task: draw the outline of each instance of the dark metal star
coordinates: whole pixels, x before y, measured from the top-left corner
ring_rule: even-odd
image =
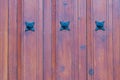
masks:
[[[34,27],[35,23],[36,22],[25,22],[26,27],[25,31],[30,31],[28,30],[35,31]]]
[[[101,22],[95,21],[96,25],[96,27],[95,31],[101,30],[105,31],[104,25],[104,21]]]
[[[65,30],[66,30],[70,31],[69,24],[70,26],[70,21],[64,22],[65,21],[60,21],[61,26],[60,31]]]

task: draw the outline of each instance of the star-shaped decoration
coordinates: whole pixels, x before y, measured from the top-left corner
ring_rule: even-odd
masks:
[[[106,22],[102,21],[102,22],[95,21],[96,25],[96,27],[95,31],[101,30],[105,31],[104,24]]]
[[[30,31],[28,30],[35,31],[34,27],[35,23],[36,22],[25,22],[26,27],[25,31]]]
[[[60,31],[65,30],[70,31],[69,24],[70,26],[70,21],[64,22],[65,21],[60,21],[61,26]]]

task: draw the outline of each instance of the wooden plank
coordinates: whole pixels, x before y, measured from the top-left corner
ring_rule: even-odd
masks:
[[[23,17],[22,25],[22,27],[23,25],[21,34],[22,36],[22,70],[21,68],[22,72],[22,80],[31,80],[42,79],[42,65],[41,61],[42,63],[42,46],[41,48],[42,44],[42,24],[39,24],[42,23],[42,16],[41,18],[42,13],[40,13],[42,10],[42,8],[40,4],[39,5],[40,1],[41,0],[23,0],[22,5],[23,5],[22,8],[23,14],[22,19]],[[25,24],[26,20],[28,22],[35,22],[35,32],[29,31],[25,32],[25,26],[26,28]],[[41,68],[40,65],[40,63],[41,64]],[[40,43],[39,41],[40,39]],[[39,49],[40,47],[41,49]],[[39,22],[40,20],[40,23]]]
[[[107,54],[107,43],[108,39],[107,30],[109,28],[105,27],[108,26],[107,22],[108,22],[107,18],[106,14],[107,16],[107,6],[106,8],[107,4],[107,0],[99,0],[101,1],[96,0],[92,0],[91,5],[92,3],[92,16],[91,20],[92,24],[91,23],[92,28],[91,29],[92,33],[91,34],[93,37],[93,39],[91,39],[92,45],[93,43],[92,49],[93,47],[93,53],[90,53],[95,55],[93,55],[94,57],[94,79],[97,80],[108,80],[108,76],[107,78],[108,74],[107,63],[107,57],[108,59]],[[105,30],[106,31],[100,31],[102,30],[96,31],[95,30],[96,26],[95,21],[105,21],[105,26],[104,24]]]
[[[75,26],[78,26],[78,30],[80,30],[74,35],[78,34],[79,45],[77,46],[79,49],[79,53],[78,51],[79,55],[79,80],[81,79],[82,80],[87,80],[87,74],[86,76],[87,72],[86,74],[87,70],[87,42],[86,44],[87,40],[87,31],[86,33],[87,29],[86,27],[87,27],[86,17],[87,19],[86,14],[87,16],[86,10],[87,0],[78,0],[78,25]]]
[[[17,76],[18,80],[22,80],[22,58],[21,60],[22,56],[21,53],[22,55],[21,51],[22,53],[22,35],[21,37],[22,33],[21,35],[22,29],[21,25],[22,27],[22,6],[23,8],[22,4],[22,0],[17,0],[17,55],[18,53],[17,57],[18,58],[17,61],[18,70],[17,68],[18,74],[17,72],[18,76],[18,78]]]
[[[119,80],[120,78],[119,74],[120,72],[120,27],[119,29],[120,25],[120,21],[119,23],[120,19],[120,4],[119,0],[113,0],[113,27],[114,25],[113,30],[113,55],[114,53],[113,57],[114,61],[113,59],[113,68],[114,70],[113,77],[114,75],[113,80]]]
[[[112,42],[113,38],[113,21],[112,23],[113,19],[113,0],[107,0],[107,16],[106,14],[107,20],[107,31],[106,29],[108,38],[107,41],[107,56],[106,54],[107,58],[107,72],[108,74],[107,79],[110,80],[114,80],[113,77],[113,42],[112,44],[113,40]]]
[[[43,31],[44,29],[44,35],[43,33],[44,37],[44,40],[43,38],[44,42],[43,45],[44,43],[44,50],[43,48],[44,52],[44,56],[43,54],[44,60],[44,80],[52,80],[52,52],[51,54],[52,50],[51,48],[52,46],[52,42],[51,44],[52,40],[52,36],[51,38],[52,34],[51,36],[52,32],[51,33],[52,29],[52,24],[51,26],[52,22],[52,11],[51,13],[52,9],[52,4],[51,0],[44,0],[44,5],[43,3],[44,11],[44,19],[43,26],[44,24],[43,28],[44,27]]]
[[[72,80],[73,77],[72,72],[74,68],[71,67],[73,67],[72,64],[73,66],[72,61],[72,56],[75,56],[73,55],[72,55],[74,46],[73,45],[73,28],[74,30],[73,26],[74,28],[73,23],[73,18],[74,20],[73,15],[74,15],[73,12],[73,7],[74,9],[73,5],[74,5],[72,1],[70,0],[65,0],[67,1],[61,0],[57,0],[56,3],[56,80]],[[70,21],[70,31],[60,31],[60,26],[61,28],[60,21]]]
[[[92,3],[91,5],[92,0],[87,0],[87,16],[86,14],[87,20],[87,79],[89,80],[93,80],[94,76],[92,76],[89,74],[89,70],[94,68],[94,62],[93,64],[94,60],[94,57],[93,54],[94,56],[93,51],[93,40],[92,42],[93,37],[92,32],[92,27],[94,27],[90,24],[92,24]]]
[[[73,43],[73,49],[72,47],[73,51],[72,53],[74,53],[70,55],[72,55],[71,59],[72,57],[72,79],[70,80],[79,80],[80,77],[82,79],[80,75],[79,76],[80,69],[79,71],[79,66],[80,62],[79,64],[79,58],[81,54],[80,55],[79,48],[80,50],[79,36],[82,34],[78,34],[80,29],[80,24],[79,23],[80,19],[81,15],[80,17],[81,14],[79,13],[80,9],[79,11],[80,6],[79,5],[79,1],[78,0],[74,0],[72,5],[73,9],[72,7],[73,10],[71,11],[73,11],[71,15],[72,15],[71,18],[73,15],[73,21],[71,21],[72,25],[69,27],[74,27],[72,28],[73,30],[72,29],[73,35],[73,40],[72,45]],[[83,0],[79,0],[81,1]],[[82,1],[81,3],[83,3]]]
[[[95,74],[96,75],[92,76],[88,74],[88,80],[92,80],[93,78],[97,79],[95,78],[106,80],[102,78],[103,74],[104,76],[103,72],[106,73],[104,78],[107,78],[107,80],[113,80],[113,59],[112,55],[113,57],[112,46],[112,0],[107,0],[107,3],[108,4],[105,3],[106,1],[103,1],[104,4],[104,6],[101,7],[99,5],[101,5],[102,4],[103,5],[102,2],[99,2],[102,3],[101,4],[98,2],[95,2],[91,0],[88,0],[87,3],[87,25],[88,25],[87,29],[88,35],[87,34],[88,51],[87,50],[88,56],[87,54],[88,58],[88,71],[89,73],[89,69],[94,67],[94,66],[95,63],[96,68],[97,69],[94,69]],[[106,17],[106,22],[105,20],[106,26],[105,25],[106,29],[106,33],[105,34],[103,33],[98,32],[100,33],[98,33],[94,32],[93,34],[93,30],[95,30],[95,28],[93,29],[94,24],[95,26],[94,22],[96,19],[100,20],[105,19]],[[104,52],[101,54],[101,50],[99,51],[101,55],[101,58],[104,57],[104,60],[101,60],[98,62],[95,60],[99,57],[95,56],[99,53],[97,53],[98,51],[96,50],[97,46],[99,45],[104,46],[103,48],[99,47],[101,48],[98,47],[100,49],[104,49]],[[97,35],[97,36],[99,35],[103,36],[102,35],[106,36],[106,40],[105,41],[107,42],[103,43],[101,40],[100,42],[100,37],[99,40],[99,41],[96,42],[97,39],[95,39],[99,37],[94,37]],[[97,66],[96,66],[97,65],[100,67],[98,69]],[[96,77],[99,75],[99,76],[101,75],[101,77]],[[97,9],[92,10],[94,9],[92,8],[96,8]],[[105,46],[101,44],[106,44]],[[100,61],[103,61],[103,65],[102,63],[101,65],[102,62]],[[99,7],[100,8],[96,7],[97,6],[99,6]],[[101,70],[101,74],[99,71]],[[93,54],[91,53],[96,52]],[[98,64],[100,64],[100,66],[99,66]],[[100,14],[103,13],[102,15]],[[97,5],[96,3],[97,3],[98,3]],[[94,12],[92,12],[93,10]],[[95,45],[96,47],[94,47]],[[94,62],[94,64],[92,63]],[[103,69],[101,68],[103,67]],[[97,70],[98,72],[96,72]],[[100,74],[98,74],[99,72]],[[105,10],[102,10],[103,9]],[[100,12],[97,12],[98,11]],[[104,38],[103,39],[104,41]],[[93,40],[94,39],[96,40]],[[104,71],[105,70],[107,71]],[[102,67],[101,66],[102,65]]]
[[[56,80],[56,0],[52,0],[52,28],[51,26],[52,30],[52,37],[51,35],[52,39],[51,43],[52,45],[52,80]]]
[[[9,40],[8,38],[9,42],[9,57],[8,55],[9,63],[9,74],[8,72],[9,77],[8,75],[9,80],[17,80],[17,75],[18,77],[17,72],[17,67],[18,69],[17,64],[17,0],[9,0],[9,32],[8,30],[9,34]]]
[[[8,0],[0,0],[0,79],[3,80],[8,80]]]
[[[80,0],[81,1],[76,0],[72,1],[73,0],[65,0],[67,1],[61,0],[57,0],[56,3],[56,80],[75,80],[84,79],[87,77],[83,74],[85,73],[86,75],[86,47],[86,34],[82,34],[86,31],[86,25],[83,23],[86,23],[86,18],[81,16],[84,16],[86,13],[87,12],[83,9],[87,8],[85,7],[86,1]],[[70,21],[70,31],[60,31],[60,26],[61,28],[60,21]],[[84,25],[84,27],[81,31],[81,26],[82,28]],[[80,59],[82,55],[82,57],[84,58]],[[82,75],[81,73],[82,71]]]
[[[36,16],[37,20],[36,23],[36,29],[37,33],[36,37],[37,37],[36,39],[37,43],[36,41],[37,45],[36,43],[37,47],[37,65],[36,69],[37,71],[36,76],[36,80],[44,80],[43,77],[43,27],[44,29],[43,24],[43,0],[37,0],[37,12]]]
[[[7,60],[8,54],[8,4],[7,6],[8,2],[7,0],[1,0],[0,3],[1,3],[0,6],[0,57],[1,55],[0,62],[1,66],[0,67],[0,78],[3,80],[7,80],[8,76],[7,74],[8,72],[8,58]]]

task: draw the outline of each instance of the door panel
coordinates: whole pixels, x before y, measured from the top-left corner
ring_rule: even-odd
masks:
[[[73,53],[73,38],[72,40],[73,36],[73,23],[71,23],[73,21],[71,21],[73,18],[74,17],[70,14],[73,14],[73,7],[72,7],[74,2],[73,2],[70,0],[65,1],[63,0],[57,0],[56,3],[56,9],[57,7],[56,11],[57,9],[56,13],[57,17],[56,18],[56,70],[57,68],[56,72],[57,76],[56,74],[57,77],[56,80],[72,80],[73,76],[72,74],[73,70],[73,68],[72,70],[73,66],[72,62],[73,60],[72,55],[75,56],[71,53]],[[70,21],[70,27],[70,31],[60,31],[60,21]]]
[[[96,1],[97,0],[92,0],[92,12],[93,10],[92,15],[92,26],[95,26],[92,28],[93,34],[92,32],[93,38],[93,44],[92,48],[93,46],[94,65],[95,74],[94,75],[94,79],[99,80],[107,80],[107,65],[106,63],[107,59],[106,61],[107,57],[106,49],[107,45],[106,47],[107,43],[106,42],[108,38],[107,37],[106,31],[98,31],[94,32],[96,31],[94,30],[96,26],[95,25],[95,21],[103,21],[103,20],[105,21],[105,25],[104,25],[106,29],[107,24],[106,23],[107,20],[106,15],[107,15],[106,10],[107,12],[106,6],[106,2],[107,4],[106,0]]]
[[[39,1],[41,0],[23,0],[22,9],[23,9],[22,12],[22,31],[21,35],[22,39],[22,53],[21,51],[22,58],[21,56],[22,60],[22,80],[31,80],[42,79],[42,75],[43,71],[42,67],[43,65],[42,66],[43,62],[42,64],[43,60],[42,62],[43,44],[42,45],[43,39],[42,28],[42,20],[41,22],[42,16],[42,11],[41,7],[42,7],[41,3]],[[25,23],[26,22],[35,22],[34,29],[35,27],[35,31],[25,31],[26,26]]]
[[[25,23],[26,21],[30,22],[34,21],[36,23],[36,16],[37,18],[36,13],[37,6],[36,8],[37,1],[36,3],[37,0],[29,0],[29,3],[28,0],[23,0],[23,13],[22,11],[23,15],[23,19],[22,24],[23,22],[22,34],[21,32],[22,36],[22,80],[29,80],[27,79],[32,80],[36,80],[36,68],[37,62],[36,64],[37,58],[36,60],[37,56],[37,52],[36,47],[37,49],[36,44],[37,46],[36,39],[36,30],[35,32],[29,31],[25,32],[25,26],[26,28]],[[36,24],[35,25],[36,28]]]
[[[86,13],[85,8],[85,1],[83,0],[65,0],[67,1],[61,0],[57,0],[56,3],[56,75],[56,80],[73,80],[86,79],[86,46],[86,34],[84,34],[86,31],[86,25],[83,23],[86,23],[86,18],[84,17]],[[61,26],[60,21],[61,21],[65,22],[70,21],[70,26],[69,24],[70,30],[70,31],[65,30],[61,31],[60,30]],[[81,31],[81,27],[85,27],[82,29]]]
[[[64,0],[57,0],[56,3],[56,9],[57,7],[56,11],[57,9],[56,14],[57,18],[56,19],[56,80],[72,80],[73,76],[72,74],[73,70],[72,68],[73,68],[72,63],[72,59],[73,47],[72,49],[73,43],[73,23],[71,23],[73,21],[71,21],[73,18],[72,14],[73,15],[74,15],[73,12],[73,4],[72,4],[73,2],[69,0],[68,2],[68,0],[64,2]],[[60,31],[60,21],[70,21],[70,29],[72,31]]]
[[[110,32],[111,26],[109,25],[110,23],[110,19],[108,19],[112,17],[111,16],[108,11],[109,11],[109,3],[107,3],[107,0],[101,0],[99,1],[95,0],[91,0],[91,26],[90,43],[92,43],[91,50],[93,51],[91,51],[92,53],[90,54],[94,54],[90,57],[94,59],[91,59],[93,62],[94,76],[93,76],[95,80],[110,80],[110,78],[108,78],[112,75],[109,73],[108,74],[108,70],[110,72],[112,72],[112,62],[109,62],[109,60],[112,61],[111,52],[109,55],[109,51],[112,46],[110,44],[112,43],[110,39],[111,39],[110,35],[112,36],[113,35],[109,34],[111,31]],[[104,23],[105,31],[100,30],[96,31],[95,30],[97,26],[96,25],[95,21],[102,22],[100,21],[105,21]]]
[[[107,59],[106,61],[107,57],[107,53],[106,48],[108,38],[107,37],[106,31],[100,31],[100,30],[95,32],[95,30],[94,30],[96,26],[95,25],[95,21],[105,21],[105,24],[104,26],[106,29],[107,23],[106,24],[107,20],[106,16],[107,14],[107,10],[106,7],[107,3],[106,1],[108,0],[102,0],[98,1],[96,0],[92,0],[92,12],[93,10],[92,15],[92,23],[93,29],[92,27],[93,34],[92,32],[93,38],[93,47],[92,45],[93,49],[94,63],[94,68],[95,72],[94,77],[95,80],[108,80],[107,77]]]

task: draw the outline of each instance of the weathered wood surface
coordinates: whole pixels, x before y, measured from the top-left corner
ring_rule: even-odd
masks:
[[[0,80],[120,80],[119,72],[120,74],[120,28],[119,30],[120,22],[120,8],[120,4],[119,0],[0,0]],[[33,20],[35,23],[35,32],[29,31],[25,32],[26,27],[25,22],[32,22]],[[59,21],[70,21],[70,26],[69,24],[70,31],[64,30],[60,31],[61,26]],[[104,28],[105,26],[105,31],[99,30],[95,31],[96,26],[95,21],[105,21]],[[93,70],[94,74],[89,74],[90,70]]]

